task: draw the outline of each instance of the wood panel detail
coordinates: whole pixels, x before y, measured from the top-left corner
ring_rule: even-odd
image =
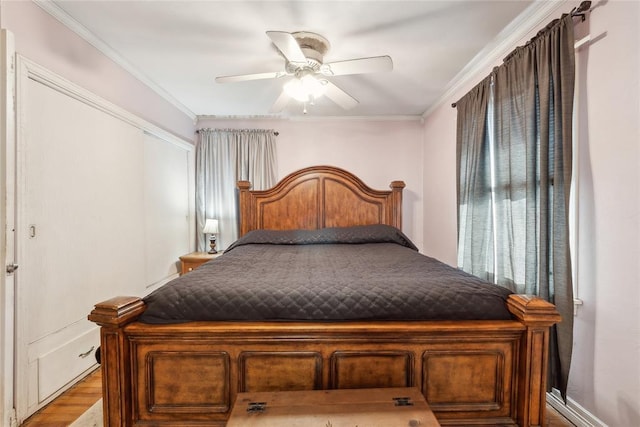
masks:
[[[324,227],[343,227],[352,225],[355,223],[363,225],[385,223],[386,217],[384,207],[382,203],[371,198],[364,197],[342,182],[331,179],[324,179]]]
[[[313,390],[322,388],[322,354],[315,352],[296,351],[292,352],[247,351],[241,353],[238,359],[239,381],[238,392],[247,392]]]
[[[414,358],[411,351],[354,351],[336,351],[331,356],[330,363],[331,369],[330,388],[349,389],[362,388],[413,387],[413,372]]]
[[[230,409],[229,382],[229,356],[224,352],[167,352],[160,351],[147,353],[146,374],[146,382],[143,390],[146,394],[146,413],[211,413],[226,412]],[[145,418],[143,413],[141,419]]]
[[[484,349],[477,348],[445,350],[427,350],[423,355],[423,369],[422,390],[427,400],[441,419],[446,419],[452,414],[474,413],[483,412],[486,416],[511,420],[515,415],[515,409],[511,403],[514,390],[512,385],[516,362],[513,350],[517,342],[493,343],[494,348]]]
[[[317,229],[321,227],[318,214],[320,203],[319,178],[312,178],[301,181],[283,194],[276,198],[266,198],[257,202],[257,220],[262,229]]]
[[[373,190],[366,185],[356,176],[344,170],[330,166],[314,166],[297,171],[284,178],[270,190],[250,191],[251,185],[247,180],[238,182],[240,210],[240,236],[256,229],[288,230],[293,229],[317,229],[326,227],[385,224],[402,229],[402,192],[405,185],[402,181],[391,181],[390,191]]]
[[[433,406],[437,405],[439,410],[443,410],[448,406],[472,405],[476,407],[480,405],[487,409],[495,410],[502,405],[502,382],[504,378],[504,357],[500,353],[452,352],[427,352],[424,357],[424,376],[423,387],[428,400]]]

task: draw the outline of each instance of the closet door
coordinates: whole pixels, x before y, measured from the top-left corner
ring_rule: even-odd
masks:
[[[193,145],[178,138],[19,56],[18,64],[17,189],[16,239],[19,268],[16,278],[16,314],[15,403],[19,422],[43,406],[96,366],[95,351],[99,345],[98,327],[86,319],[95,303],[120,295],[143,296],[177,276],[178,257],[193,248],[195,215],[194,211]]]
[[[0,425],[10,425],[13,405],[13,369],[12,362],[14,346],[14,280],[16,264],[14,239],[15,221],[15,111],[14,99],[15,87],[15,52],[13,36],[8,30],[0,29],[0,186],[0,230],[0,256],[2,267],[0,274],[0,379]]]
[[[23,123],[21,176],[20,230],[28,234],[21,238],[19,288],[22,337],[27,345],[29,413],[36,409],[65,384],[95,365],[94,351],[99,344],[98,330],[86,318],[93,304],[116,295],[143,293],[145,283],[144,196],[141,170],[144,164],[143,133],[136,127],[36,81],[28,80],[25,90],[26,114]]]
[[[145,240],[146,246],[145,257],[146,286],[150,291],[152,287],[164,284],[168,278],[173,277],[179,273],[178,262],[179,256],[190,252],[191,242],[195,234],[191,230],[191,219],[194,204],[192,186],[193,166],[190,161],[191,152],[178,145],[170,143],[145,132],[144,139],[144,166]]]

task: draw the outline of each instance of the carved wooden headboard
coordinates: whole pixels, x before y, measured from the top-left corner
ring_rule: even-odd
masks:
[[[393,181],[390,185],[391,191],[382,191],[371,189],[356,176],[339,168],[328,166],[313,166],[291,173],[269,190],[251,191],[251,184],[247,181],[239,181],[238,186],[240,193],[240,236],[256,229],[288,230],[293,229],[316,229],[328,227],[341,227],[357,225],[382,224],[392,225],[401,230],[402,222],[402,191],[406,184],[402,181]]]

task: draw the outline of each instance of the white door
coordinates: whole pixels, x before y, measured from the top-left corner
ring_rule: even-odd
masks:
[[[100,98],[23,58],[18,57],[17,86],[17,161],[16,246],[20,265],[16,279],[16,359],[15,402],[18,422],[46,404],[95,366],[94,354],[99,342],[98,328],[86,318],[96,303],[118,295],[142,296],[178,275],[177,266],[178,257],[190,251],[193,235],[193,145],[182,142]]]
[[[4,30],[0,30],[0,100],[2,104],[0,108],[0,198],[0,248],[2,264],[2,271],[0,275],[0,376],[3,380],[0,384],[0,426],[10,426],[13,414],[13,356],[14,300],[15,256],[14,252],[15,246],[14,232],[15,222],[15,110],[14,102],[15,84],[15,59],[12,34]]]
[[[47,82],[22,77],[19,81],[18,176],[18,216],[17,237],[20,266],[17,289],[17,417],[22,420],[49,402],[82,375],[96,366],[94,353],[99,344],[98,327],[86,318],[95,303],[117,295],[135,295],[132,290],[144,286],[144,196],[140,170],[143,166],[143,133],[136,127],[74,97]]]

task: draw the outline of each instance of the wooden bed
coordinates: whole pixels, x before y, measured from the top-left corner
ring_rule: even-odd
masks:
[[[145,311],[145,303],[137,297],[118,297],[97,304],[88,319],[101,326],[101,348],[105,426],[155,425],[160,426],[225,425],[237,393],[255,391],[416,386],[420,388],[441,424],[463,426],[497,425],[544,426],[548,339],[549,328],[561,319],[553,305],[535,297],[512,295],[507,303],[514,320],[498,321],[253,322],[193,322],[160,325],[143,323],[136,320]],[[334,167],[319,166],[303,169],[291,174],[269,191],[251,191],[249,182],[240,182],[241,236],[254,229],[311,229],[383,223],[401,228],[403,181],[392,181],[390,191],[374,191],[352,174]]]

